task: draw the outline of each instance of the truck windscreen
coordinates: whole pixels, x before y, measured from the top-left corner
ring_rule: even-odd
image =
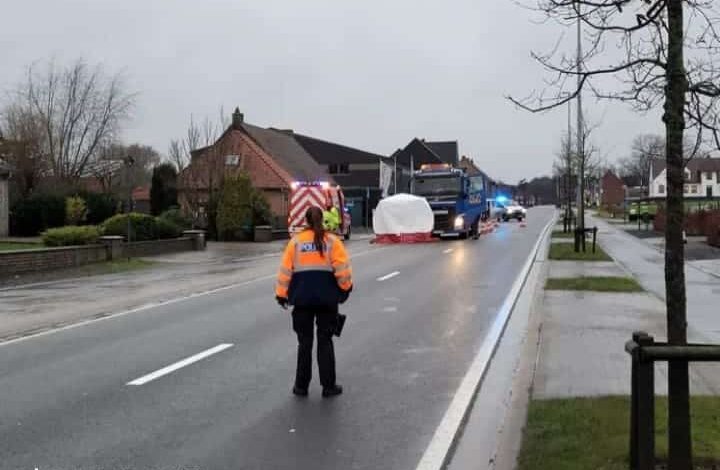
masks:
[[[461,181],[459,177],[450,176],[434,177],[425,177],[421,176],[415,178],[413,186],[414,190],[414,194],[422,196],[447,195],[458,195],[461,191]]]

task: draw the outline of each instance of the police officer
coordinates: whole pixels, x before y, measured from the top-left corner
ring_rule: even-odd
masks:
[[[334,235],[326,232],[323,226],[323,211],[317,207],[312,207],[306,211],[307,228],[292,239],[285,249],[277,279],[276,300],[284,308],[291,304],[294,308],[292,314],[293,327],[298,339],[298,353],[295,383],[292,392],[298,396],[307,396],[312,372],[313,326],[317,324],[317,358],[323,398],[341,394],[343,390],[336,382],[334,349],[332,338],[336,328],[338,319],[338,305],[346,300],[352,290],[352,273],[348,255],[342,242]]]
[[[340,216],[337,208],[330,202],[327,205],[326,209],[323,213],[323,224],[324,228],[328,231],[335,232],[339,229],[340,225]]]

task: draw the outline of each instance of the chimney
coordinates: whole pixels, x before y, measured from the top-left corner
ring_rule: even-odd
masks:
[[[240,112],[239,107],[236,107],[236,108],[232,115],[232,127],[238,131],[241,127],[244,121],[244,114]]]

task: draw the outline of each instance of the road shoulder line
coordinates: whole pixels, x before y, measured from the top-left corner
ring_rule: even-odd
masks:
[[[556,219],[555,213],[550,221],[546,224],[511,288],[472,363],[465,375],[450,404],[415,470],[441,470],[448,464],[453,450],[461,433],[461,429],[468,415],[486,372],[502,336],[511,314],[540,249]]]

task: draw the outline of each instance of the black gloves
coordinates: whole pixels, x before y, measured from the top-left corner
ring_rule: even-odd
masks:
[[[284,309],[287,309],[288,307],[288,299],[284,297],[282,297],[276,296],[276,300],[279,305]]]
[[[352,285],[347,291],[341,289],[340,291],[339,302],[341,304],[345,303],[348,300],[349,296],[353,289]]]

